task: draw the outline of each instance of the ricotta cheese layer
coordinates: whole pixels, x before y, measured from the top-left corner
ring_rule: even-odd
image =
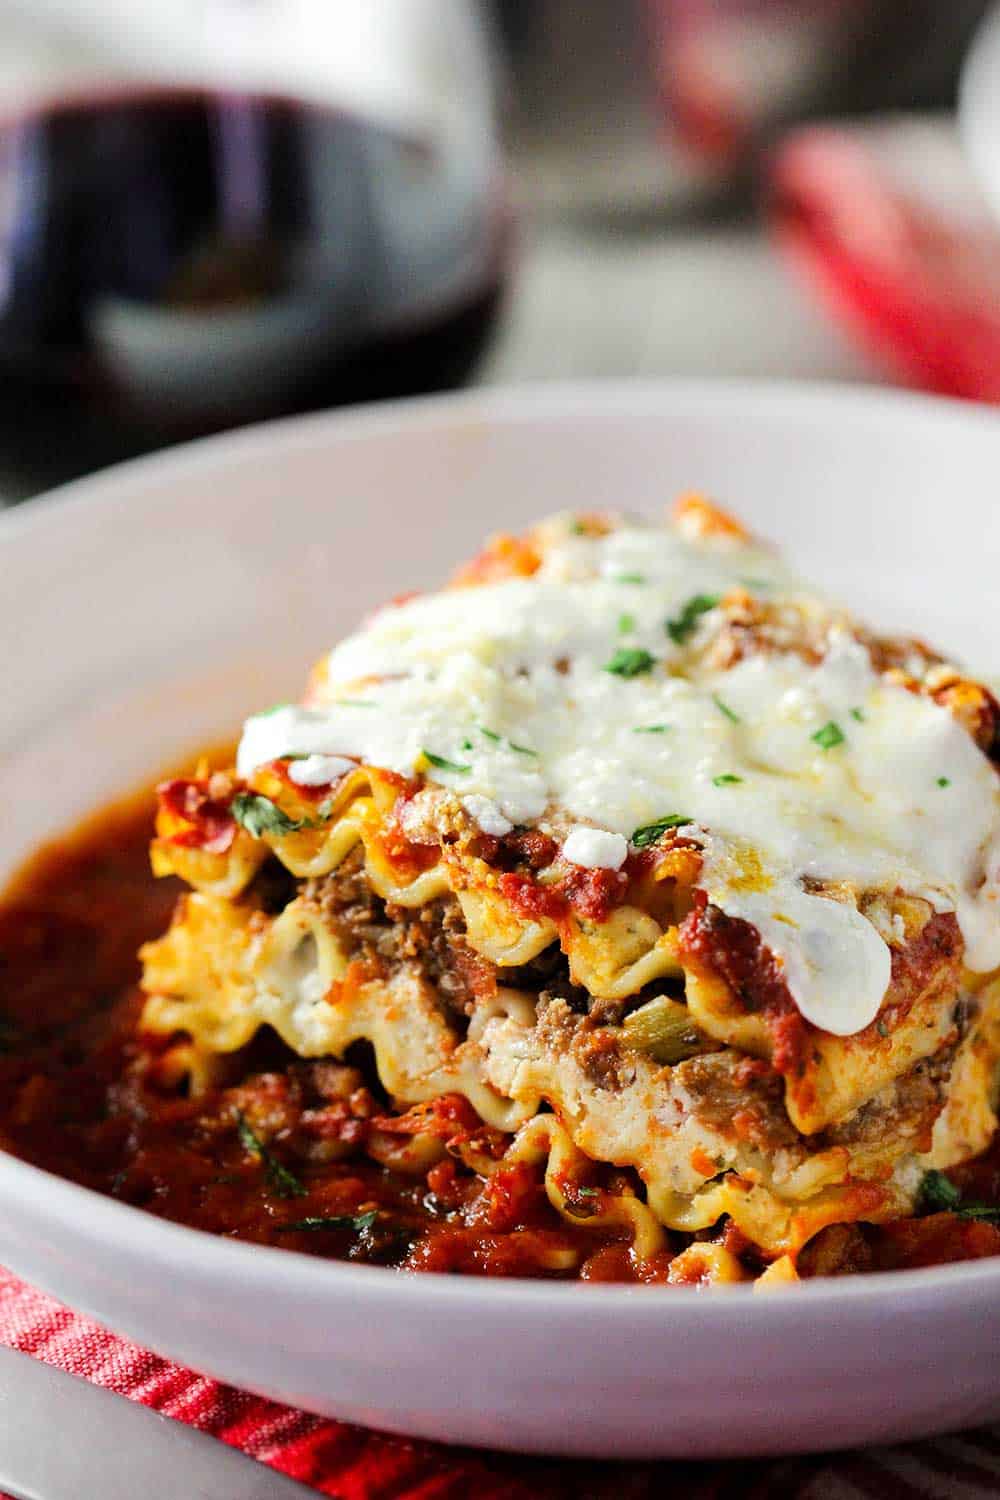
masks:
[[[875,672],[867,647],[831,611],[819,654],[766,647],[723,667],[713,665],[712,643],[724,625],[721,599],[739,589],[763,601],[824,609],[768,550],[727,536],[699,540],[631,522],[604,536],[575,535],[568,524],[534,575],[427,595],[382,610],[330,653],[321,687],[309,706],[285,706],[248,720],[237,757],[240,775],[283,756],[309,757],[295,779],[310,786],[325,773],[320,757],[346,757],[447,787],[486,833],[538,825],[560,841],[565,860],[590,867],[620,868],[628,848],[649,843],[662,820],[683,826],[706,850],[699,886],[725,912],[752,922],[783,967],[791,995],[806,1019],[832,1034],[852,1035],[875,1019],[889,983],[891,953],[881,933],[856,907],[863,891],[906,891],[958,916],[970,969],[986,973],[1000,964],[1000,779],[984,754],[946,709]],[[815,882],[836,883],[840,900],[815,892]]]

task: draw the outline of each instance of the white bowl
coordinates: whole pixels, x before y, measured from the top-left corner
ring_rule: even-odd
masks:
[[[0,876],[39,841],[200,743],[234,730],[244,711],[294,691],[310,659],[374,602],[440,578],[487,533],[563,507],[623,506],[654,513],[681,488],[704,487],[784,545],[816,579],[888,625],[908,625],[987,669],[999,663],[1000,417],[981,409],[883,393],[706,384],[543,389],[385,407],[253,430],[132,465],[0,518],[0,634],[8,642],[0,748],[4,809],[0,825]],[[788,1452],[900,1439],[978,1422],[1000,1414],[1000,1261],[806,1284],[764,1295],[407,1276],[242,1245],[168,1224],[0,1155],[0,1259],[34,1283],[166,1356],[280,1400],[383,1429],[451,1441],[563,1454],[698,1457]]]

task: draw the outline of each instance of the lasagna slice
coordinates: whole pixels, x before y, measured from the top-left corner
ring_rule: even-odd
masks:
[[[918,641],[879,638],[791,575],[776,555],[704,500],[687,496],[662,528],[614,515],[558,516],[520,538],[500,536],[443,591],[386,606],[317,665],[302,704],[278,706],[247,721],[234,768],[162,786],[153,867],[188,883],[169,932],[144,949],[145,1031],[169,1039],[169,1056],[197,1090],[220,1083],[261,1028],[271,1028],[299,1058],[339,1058],[363,1041],[416,1160],[422,1123],[442,1096],[462,1095],[491,1133],[474,1166],[486,1177],[502,1161],[535,1163],[554,1207],[572,1221],[620,1227],[638,1260],[671,1246],[678,1279],[735,1280],[746,1268],[711,1228],[731,1225],[771,1279],[794,1278],[797,1254],[825,1226],[891,1220],[912,1211],[923,1174],[982,1152],[995,1129],[994,1088],[1000,1044],[1000,710],[992,695]],[[610,1188],[581,1189],[593,1162],[611,1165]]]

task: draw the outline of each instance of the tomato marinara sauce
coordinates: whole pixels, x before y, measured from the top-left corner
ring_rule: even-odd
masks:
[[[266,1029],[233,1059],[224,1084],[193,1096],[162,1039],[141,1036],[138,947],[164,930],[182,890],[177,880],[154,880],[147,859],[154,800],[149,792],[108,809],[65,839],[40,850],[8,891],[0,908],[0,1147],[47,1170],[167,1219],[242,1240],[283,1246],[317,1255],[411,1270],[604,1281],[669,1281],[671,1259],[691,1238],[673,1235],[670,1249],[638,1262],[617,1232],[588,1227],[589,1192],[624,1187],[627,1174],[594,1164],[594,1188],[577,1189],[578,1224],[569,1223],[549,1205],[540,1166],[499,1163],[511,1138],[481,1122],[463,1097],[451,1094],[399,1114],[381,1089],[365,1044],[353,1046],[345,1059],[300,1060]],[[799,1256],[800,1275],[830,1274],[933,1264],[1000,1253],[1000,1149],[941,1177],[955,1186],[955,1203],[976,1200],[977,1212],[932,1212],[884,1226],[835,1225],[823,1231]],[[718,1241],[758,1271],[758,1253],[727,1220],[694,1237]]]

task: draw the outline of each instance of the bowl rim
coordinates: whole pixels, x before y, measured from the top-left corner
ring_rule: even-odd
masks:
[[[22,537],[55,530],[67,513],[142,503],[134,490],[237,465],[260,454],[272,460],[286,450],[373,439],[402,430],[448,428],[458,419],[483,426],[525,423],[534,427],[585,412],[594,418],[670,408],[670,412],[739,409],[741,420],[752,419],[752,408],[794,419],[835,414],[846,423],[927,422],[995,435],[1000,453],[1000,412],[956,399],[867,386],[760,379],[663,379],[531,383],[379,403],[259,424],[130,461],[63,486],[0,514],[0,549]],[[114,1244],[116,1251],[141,1261],[148,1270],[263,1288],[279,1281],[284,1292],[320,1305],[329,1297],[378,1295],[400,1313],[431,1298],[442,1310],[487,1305],[496,1311],[544,1308],[547,1316],[621,1317],[627,1308],[664,1292],[663,1286],[565,1283],[529,1278],[450,1277],[332,1261],[293,1250],[239,1242],[166,1220],[74,1183],[0,1150],[0,1202],[28,1212],[77,1243]],[[986,1303],[1000,1291],[999,1256],[926,1268],[876,1272],[774,1285],[758,1298],[754,1282],[712,1288],[710,1297],[664,1298],[673,1327],[679,1318],[717,1319],[728,1328],[735,1298],[752,1327],[793,1321],[804,1300],[815,1315],[844,1303],[906,1304],[926,1293],[968,1309],[971,1295]]]
[[[362,441],[401,429],[450,427],[457,418],[481,425],[538,425],[585,411],[595,420],[633,412],[653,412],[668,400],[672,410],[735,407],[747,418],[746,406],[758,406],[764,414],[788,408],[791,416],[820,415],[829,404],[841,408],[845,419],[854,422],[923,419],[1000,432],[1000,412],[995,408],[959,397],[863,383],[848,384],[834,380],[800,380],[753,377],[618,377],[541,381],[362,403],[352,407],[279,418],[196,439],[128,460],[65,483],[0,510],[0,543],[51,524],[56,512],[71,512],[81,505],[119,505],[129,498],[131,485],[180,478],[193,470],[210,472],[264,454],[324,445],[331,440]]]

